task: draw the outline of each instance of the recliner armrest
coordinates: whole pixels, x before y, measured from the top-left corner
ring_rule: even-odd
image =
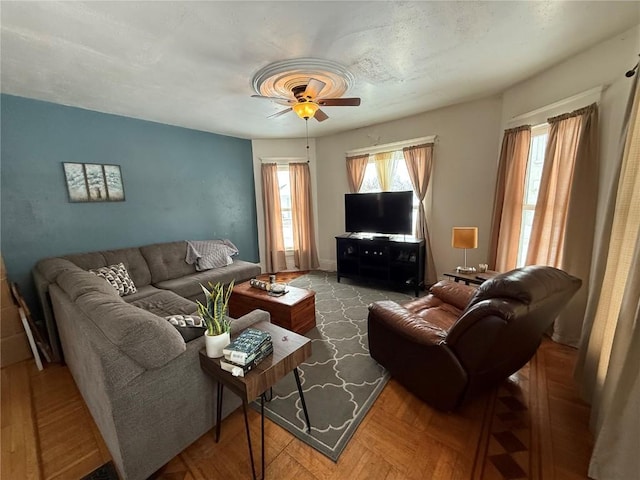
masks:
[[[395,302],[386,300],[375,302],[369,306],[369,318],[384,324],[389,328],[413,342],[422,344],[427,346],[432,345],[437,345],[443,342],[446,337],[447,332],[415,315],[400,305]]]

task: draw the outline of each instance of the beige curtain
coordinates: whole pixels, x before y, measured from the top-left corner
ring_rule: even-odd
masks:
[[[554,323],[552,337],[555,341],[574,346],[579,344],[586,305],[593,247],[598,185],[598,111],[596,103],[582,109],[550,119],[550,130],[536,208],[532,228],[526,264],[550,265],[564,270],[582,279],[584,285]]]
[[[583,126],[593,113],[597,119],[597,105],[593,105],[577,111],[549,119],[550,131],[545,154],[544,164],[528,250],[526,264],[535,264],[546,265],[562,268],[568,211],[575,165]],[[582,140],[591,140],[593,135],[589,134],[582,136]],[[585,210],[582,215],[590,214],[595,216],[595,210],[589,213]],[[598,174],[597,170],[591,172],[595,178]],[[597,120],[589,125],[597,127]],[[597,190],[590,192],[592,196],[596,195]],[[597,156],[597,151],[589,152]]]
[[[582,385],[585,396],[592,404],[591,412],[595,443],[589,469],[589,477],[599,480],[613,478],[635,478],[640,470],[640,457],[637,452],[640,435],[639,407],[640,403],[640,141],[640,96],[636,78],[630,99],[631,109],[627,110],[628,116],[623,131],[624,145],[616,195],[608,209],[612,216],[610,236],[605,233],[600,253],[606,258],[602,286],[593,292],[594,302],[589,302],[576,372],[576,376]]]
[[[261,170],[262,178],[262,188],[265,228],[265,243],[266,255],[265,262],[266,268],[269,273],[276,273],[286,269],[281,208],[278,177],[277,172],[277,164],[262,164]]]
[[[414,192],[419,200],[419,208],[415,236],[425,240],[425,248],[426,252],[425,261],[425,281],[429,286],[437,281],[437,276],[430,241],[430,237],[427,222],[425,206],[425,199],[429,184],[433,163],[433,144],[426,144],[417,146],[404,148],[403,153],[407,168],[412,184]]]
[[[362,185],[365,175],[365,173],[369,158],[369,154],[365,154],[363,155],[355,156],[346,158],[347,180],[348,178],[349,188],[351,193],[358,193]]]
[[[514,129],[505,130],[499,160],[494,200],[489,252],[489,264],[491,269],[498,271],[505,272],[516,268],[521,229],[525,182],[531,137],[531,128],[528,124]]]
[[[582,287],[554,322],[552,336],[555,341],[576,347],[579,345],[583,327],[586,307],[588,298],[596,223],[599,183],[599,143],[598,110],[597,105],[593,104],[580,112],[581,128],[572,178],[565,230],[565,238],[560,267],[583,280]]]
[[[295,266],[301,270],[310,270],[318,267],[319,265],[315,240],[311,185],[309,167],[307,163],[290,163],[289,168],[292,209],[294,250],[294,258]]]
[[[374,155],[374,159],[377,173],[381,189],[381,191],[390,191],[392,183],[393,177],[395,173],[397,165],[397,161],[392,158],[394,152],[382,152]]]

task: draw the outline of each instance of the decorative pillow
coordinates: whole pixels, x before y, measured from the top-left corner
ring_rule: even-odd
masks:
[[[104,279],[114,287],[118,292],[120,296],[125,296],[131,294],[136,293],[137,289],[130,277],[123,263],[118,264],[91,270],[89,271]]]
[[[195,339],[203,335],[206,330],[206,324],[200,316],[194,315],[174,315],[165,317],[178,331],[183,338],[185,343]]]

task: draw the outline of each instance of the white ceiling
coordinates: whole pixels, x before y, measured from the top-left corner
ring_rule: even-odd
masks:
[[[345,95],[362,97],[361,107],[324,107],[330,118],[322,123],[309,121],[310,136],[320,136],[395,119],[498,92],[640,22],[640,2],[543,1],[509,2],[392,2],[366,1],[230,2],[2,2],[0,6],[1,24],[1,89],[4,93],[245,138],[287,138],[304,136],[304,122],[292,113],[273,119],[265,118],[283,108],[275,103],[252,98],[251,77],[270,62],[310,56],[340,63],[355,76],[355,84]]]

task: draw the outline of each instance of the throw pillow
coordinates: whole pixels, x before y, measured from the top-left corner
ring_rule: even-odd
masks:
[[[125,296],[131,294],[136,293],[137,289],[134,283],[131,279],[123,263],[94,269],[89,271],[104,279],[114,287],[118,292],[120,296]]]
[[[165,317],[178,331],[186,343],[203,335],[206,330],[206,324],[200,316],[194,315],[173,315],[171,316]]]

